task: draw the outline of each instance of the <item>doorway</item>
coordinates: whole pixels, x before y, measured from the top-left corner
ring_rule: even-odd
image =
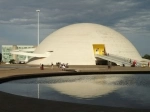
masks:
[[[105,49],[105,45],[103,44],[93,44],[93,48],[94,54],[101,55],[105,55],[106,53]]]

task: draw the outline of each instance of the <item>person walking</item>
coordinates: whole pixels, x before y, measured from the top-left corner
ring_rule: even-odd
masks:
[[[62,70],[64,71],[66,67],[64,66],[66,65],[62,65]]]
[[[109,60],[108,62],[108,69],[111,69],[112,65],[112,64]]]
[[[53,69],[53,65],[54,66],[52,62],[51,64],[51,69]]]
[[[108,69],[110,69],[110,62],[108,60]]]
[[[43,63],[40,67],[41,70],[44,70],[44,66]]]

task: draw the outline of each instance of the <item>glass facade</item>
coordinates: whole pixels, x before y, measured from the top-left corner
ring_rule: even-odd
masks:
[[[15,59],[13,60],[18,61],[25,60],[26,56],[20,55],[15,55],[10,53],[11,51],[16,50],[26,49],[35,48],[35,46],[31,45],[2,45],[2,61],[4,62],[8,62],[12,59]],[[28,57],[29,59],[32,57]],[[31,51],[30,53],[32,53]]]

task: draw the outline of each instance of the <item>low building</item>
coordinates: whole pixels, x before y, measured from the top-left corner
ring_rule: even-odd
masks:
[[[16,50],[20,50],[34,48],[36,47],[33,45],[2,45],[2,61],[4,62],[8,62],[12,59],[13,59],[17,62],[24,60],[25,60],[26,56],[25,55],[21,55],[11,54],[11,51]]]

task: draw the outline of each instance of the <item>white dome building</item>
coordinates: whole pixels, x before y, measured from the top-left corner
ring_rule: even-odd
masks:
[[[136,49],[124,36],[110,28],[98,24],[86,23],[78,23],[80,24],[75,24],[64,27],[54,32],[44,39],[37,48],[34,52],[36,54],[43,54],[47,52],[51,51],[51,55],[47,57],[43,58],[34,58],[29,61],[29,64],[45,64],[45,65],[53,63],[55,64],[56,62],[69,63],[69,65],[94,65],[96,64],[95,60],[96,62],[95,54],[103,55],[107,53],[116,55],[131,59],[141,60],[142,59],[140,55]]]

